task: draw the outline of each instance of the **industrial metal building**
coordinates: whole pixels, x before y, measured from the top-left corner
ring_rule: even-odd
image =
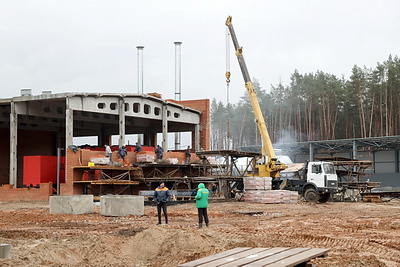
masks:
[[[366,175],[365,178],[371,181],[380,182],[382,187],[388,186],[393,187],[400,187],[400,136],[388,136],[386,137],[360,138],[336,140],[313,141],[294,143],[283,143],[275,145],[276,148],[282,149],[283,153],[290,156],[294,162],[303,162],[307,160],[311,161],[315,158],[322,157],[341,157],[364,161],[371,161],[371,166],[365,170]]]
[[[177,132],[191,132],[192,138],[191,147],[195,150],[208,149],[209,139],[209,99],[184,101],[165,100],[160,98],[158,94],[125,94],[73,93],[51,94],[51,92],[44,92],[40,95],[31,95],[29,91],[23,95],[6,99],[0,99],[0,146],[1,152],[0,159],[2,163],[0,167],[0,185],[8,184],[15,188],[22,187],[23,171],[23,160],[24,156],[40,155],[45,156],[57,156],[57,152],[73,145],[73,137],[90,136],[98,136],[98,146],[111,143],[111,136],[117,135],[119,145],[125,144],[125,135],[132,134],[143,134],[143,145],[153,147],[160,143],[166,152],[168,148],[168,133]],[[157,140],[157,134],[161,134],[163,140]],[[70,167],[67,160],[66,170]]]

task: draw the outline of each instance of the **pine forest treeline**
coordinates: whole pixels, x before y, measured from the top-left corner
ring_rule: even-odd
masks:
[[[378,64],[375,68],[371,69],[354,66],[349,81],[318,70],[316,73],[301,74],[296,70],[291,76],[291,83],[287,86],[280,84],[271,88],[270,93],[263,90],[257,79],[252,79],[266,121],[269,133],[273,143],[286,142],[296,142],[318,140],[327,140],[400,135],[400,61],[398,57],[389,56],[388,60]],[[211,107],[211,149],[236,149],[241,146],[260,145],[261,141],[254,119],[253,112],[244,87],[243,89],[244,94],[238,103],[225,105],[213,99]]]

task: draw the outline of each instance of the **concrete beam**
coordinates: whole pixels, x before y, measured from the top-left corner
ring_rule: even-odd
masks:
[[[124,96],[120,97],[114,96],[103,96],[99,97],[83,96],[77,96],[69,97],[71,104],[71,108],[78,111],[94,112],[98,113],[119,115],[119,107],[118,109],[119,101],[122,99],[127,108],[124,107],[124,112],[126,116],[148,119],[162,120],[161,112],[164,105],[167,105],[169,109],[168,117],[170,121],[189,123],[200,123],[200,114],[192,109],[184,107],[174,103],[159,99],[155,99],[151,97],[146,97],[146,95],[139,95],[130,97]]]

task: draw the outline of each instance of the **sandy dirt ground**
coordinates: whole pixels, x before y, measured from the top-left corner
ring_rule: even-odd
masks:
[[[400,266],[400,200],[393,200],[385,203],[333,203],[319,204],[299,203],[294,205],[282,204],[256,204],[240,202],[229,202],[211,203],[209,208],[210,226],[197,229],[197,211],[192,203],[173,205],[169,206],[170,224],[157,226],[156,210],[155,206],[145,206],[145,216],[109,217],[101,216],[97,205],[93,214],[81,215],[49,215],[48,203],[0,203],[0,242],[13,245],[13,259],[0,259],[0,266],[173,266],[237,247],[310,247],[331,249],[327,257],[314,259],[310,262],[322,266]],[[263,215],[249,216],[239,212],[262,211]]]

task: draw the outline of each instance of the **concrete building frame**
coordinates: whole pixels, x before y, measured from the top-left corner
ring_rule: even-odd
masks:
[[[162,133],[161,144],[166,152],[168,148],[168,132],[192,132],[192,148],[197,151],[201,148],[208,149],[207,138],[201,138],[209,130],[202,126],[210,124],[202,122],[202,112],[190,107],[187,100],[184,106],[176,101],[165,100],[149,94],[111,94],[89,93],[69,93],[55,94],[47,93],[39,95],[26,95],[5,99],[0,99],[0,129],[3,128],[2,133],[7,134],[5,129],[9,127],[9,184],[17,188],[21,183],[19,154],[22,148],[18,144],[20,131],[34,132],[36,131],[53,133],[55,139],[46,142],[52,142],[53,152],[59,148],[73,146],[73,138],[83,136],[98,136],[98,145],[111,144],[111,135],[118,135],[118,145],[125,144],[125,135],[130,134],[143,134],[143,145],[156,146],[159,142],[157,134]]]

